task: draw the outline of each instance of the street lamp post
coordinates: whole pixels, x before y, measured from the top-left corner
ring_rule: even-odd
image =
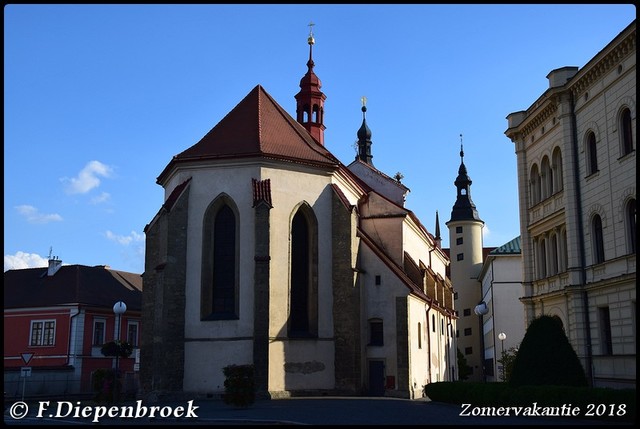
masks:
[[[113,307],[113,311],[116,316],[116,338],[115,342],[117,347],[116,348],[115,373],[114,400],[117,401],[119,400],[119,359],[121,347],[120,346],[120,340],[121,316],[125,313],[127,308],[125,303],[122,301],[117,301]]]
[[[505,333],[504,332],[500,332],[498,336],[501,342],[501,349],[502,369],[502,381],[505,381],[505,364],[504,345],[504,341],[507,337]]]
[[[482,381],[486,383],[485,353],[484,335],[482,335],[483,329],[483,317],[490,311],[485,301],[481,301],[474,309],[474,313],[479,317],[479,329],[478,329],[480,341],[480,352],[482,375]]]

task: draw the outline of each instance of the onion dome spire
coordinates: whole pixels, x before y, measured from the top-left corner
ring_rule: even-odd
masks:
[[[356,158],[370,165],[373,165],[372,160],[373,156],[371,154],[371,143],[372,145],[371,136],[372,134],[366,122],[366,110],[367,112],[366,103],[367,99],[364,95],[361,99],[362,103],[362,109],[361,107],[363,118],[362,124],[357,133],[358,141],[357,140],[358,149],[358,153]]]
[[[480,220],[477,212],[476,207],[471,199],[470,192],[471,180],[467,173],[467,170],[464,164],[464,154],[462,140],[462,134],[460,134],[460,151],[461,163],[458,171],[458,175],[454,183],[457,189],[457,198],[452,210],[451,221],[462,220]]]

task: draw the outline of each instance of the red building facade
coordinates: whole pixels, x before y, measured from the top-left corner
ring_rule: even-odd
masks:
[[[7,396],[21,396],[24,388],[24,396],[49,396],[87,394],[93,394],[92,380],[95,371],[102,368],[118,368],[127,391],[134,389],[138,366],[141,308],[141,294],[142,280],[139,274],[112,270],[105,266],[62,265],[60,260],[50,260],[49,267],[8,271],[4,273],[4,389]],[[118,338],[133,345],[133,354],[125,358],[106,357],[101,353],[102,345]],[[117,301],[125,302],[127,309],[122,315],[115,315],[113,307]],[[25,378],[20,369],[29,366],[31,374]]]

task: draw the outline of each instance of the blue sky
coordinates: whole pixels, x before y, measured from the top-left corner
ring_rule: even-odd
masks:
[[[454,182],[460,162],[460,133],[464,142],[465,164],[472,182],[471,196],[485,225],[484,246],[499,246],[520,235],[514,146],[505,135],[507,114],[526,109],[548,88],[547,73],[563,66],[583,66],[636,18],[633,4],[583,5],[578,4],[482,5],[455,4],[367,5],[216,5],[21,5],[5,5],[4,9],[4,270],[45,266],[50,252],[67,264],[108,265],[117,270],[144,272],[144,229],[163,203],[163,189],[155,180],[173,156],[195,144],[259,83],[284,108],[295,117],[295,95],[306,69],[308,24],[313,21],[315,70],[325,94],[325,146],[347,166],[354,159],[356,134],[362,120],[360,97],[367,96],[367,122],[372,132],[373,165],[390,176],[400,171],[410,192],[405,203],[431,232],[435,232],[435,214],[438,210],[444,248],[449,246],[447,225],[456,196]]]

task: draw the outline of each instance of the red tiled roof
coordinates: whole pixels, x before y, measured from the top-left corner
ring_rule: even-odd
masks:
[[[315,141],[301,124],[291,117],[264,89],[261,85],[257,86],[197,143],[174,157],[157,179],[159,183],[176,163],[198,160],[227,159],[250,157],[266,157],[288,161],[336,168],[339,162],[326,148]]]
[[[52,277],[47,275],[48,267],[12,270],[4,272],[4,308],[46,307],[67,304],[80,304],[110,308],[118,301],[123,300],[131,311],[140,311],[142,300],[142,278],[140,274],[108,269],[103,266],[94,267],[81,265],[62,265]]]

